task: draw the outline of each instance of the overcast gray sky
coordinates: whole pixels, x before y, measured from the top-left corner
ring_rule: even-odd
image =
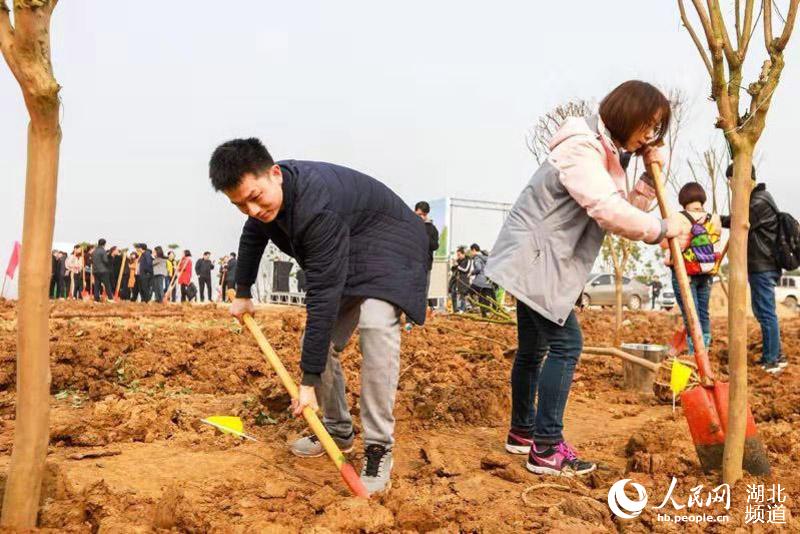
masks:
[[[466,2],[462,1],[338,2],[114,2],[61,0],[53,16],[53,60],[63,102],[63,133],[55,241],[95,240],[102,236],[123,247],[141,239],[151,245],[177,243],[197,254],[208,248],[216,255],[236,249],[243,216],[208,185],[207,160],[215,145],[232,137],[259,136],[275,157],[324,160],[352,166],[385,182],[408,202],[448,196],[512,202],[536,166],[524,143],[524,134],[540,114],[568,98],[598,99],[623,80],[638,78],[687,91],[692,106],[682,156],[689,156],[689,142],[701,148],[722,135],[713,129],[714,106],[707,98],[708,77],[686,32],[681,27],[675,2],[666,0]],[[784,209],[795,212],[797,161],[793,156],[800,89],[800,57],[797,32],[787,51],[787,63],[760,146],[760,173]],[[0,65],[0,266],[4,270],[14,239],[21,239],[27,115],[16,83],[4,65]],[[759,33],[751,50],[750,79],[765,56]]]

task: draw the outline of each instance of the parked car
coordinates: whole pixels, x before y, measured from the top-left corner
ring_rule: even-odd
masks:
[[[793,311],[798,311],[798,303],[800,300],[800,276],[790,275],[783,275],[775,289],[776,302],[783,304]]]
[[[656,300],[656,302],[660,308],[669,311],[677,304],[674,291],[670,284],[669,288],[666,287],[662,289],[659,295]]]
[[[584,307],[592,305],[605,306],[611,306],[615,305],[615,289],[614,276],[611,274],[592,274],[584,287],[582,298],[582,304]],[[649,286],[628,277],[623,277],[623,292],[622,299],[623,305],[632,310],[639,310],[644,302],[649,302],[650,296],[650,290]]]

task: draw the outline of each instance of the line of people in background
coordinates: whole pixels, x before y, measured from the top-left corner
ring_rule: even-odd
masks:
[[[495,302],[495,295],[496,289],[494,285],[485,274],[485,267],[488,260],[488,252],[484,251],[477,243],[473,243],[468,249],[462,246],[457,248],[456,255],[451,264],[451,274],[449,282],[449,292],[454,313],[462,313],[470,307],[470,299],[479,309],[482,316],[486,316]]]
[[[115,245],[106,249],[107,241],[101,237],[96,245],[76,244],[70,254],[55,249],[52,254],[52,268],[49,294],[51,299],[93,299],[98,302],[104,299],[110,302],[118,300],[149,302],[161,302],[176,301],[179,290],[181,302],[213,300],[212,271],[219,267],[217,300],[231,300],[226,290],[233,287],[236,273],[236,253],[231,253],[214,262],[209,251],[205,251],[200,259],[193,263],[191,250],[184,250],[179,261],[172,249],[165,253],[163,247],[157,246],[151,250],[146,243],[135,243],[132,250],[127,255]],[[192,280],[193,272],[197,275],[200,291]]]

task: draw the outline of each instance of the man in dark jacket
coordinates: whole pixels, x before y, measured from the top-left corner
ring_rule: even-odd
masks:
[[[426,295],[429,295],[430,287],[431,272],[434,254],[439,247],[439,233],[432,220],[429,219],[430,207],[429,203],[425,201],[420,201],[415,206],[415,213],[422,219],[425,224],[425,228],[429,242],[429,253],[428,274],[426,291]],[[428,306],[433,310],[436,305],[436,299],[428,299]]]
[[[211,252],[207,251],[203,253],[202,258],[197,261],[195,265],[195,270],[198,277],[200,294],[200,302],[204,302],[204,287],[207,287],[208,301],[213,302],[212,293],[211,272],[214,268],[214,264],[210,259]]]
[[[270,240],[285,253],[295,258],[307,276],[307,318],[300,364],[304,374],[298,400],[293,402],[294,415],[299,416],[305,406],[315,408],[317,395],[321,401],[324,423],[335,440],[344,451],[352,449],[354,437],[351,416],[346,402],[344,378],[339,356],[357,326],[360,332],[360,348],[362,353],[360,407],[366,453],[360,477],[369,492],[381,491],[389,484],[394,440],[394,403],[399,374],[400,318],[402,311],[417,324],[424,324],[429,245],[423,222],[387,186],[357,171],[327,163],[289,160],[276,163],[258,139],[231,140],[216,149],[210,161],[210,178],[215,189],[223,192],[248,217],[241,236],[236,274],[236,298],[230,312],[237,317],[253,312],[251,291],[265,247]],[[297,440],[291,447],[293,454],[307,457],[324,455],[322,445],[313,436]]]
[[[153,292],[153,261],[152,254],[145,243],[141,243],[136,245],[139,256],[138,270],[139,274],[139,291],[142,302],[149,302]]]
[[[777,263],[775,251],[778,228],[777,208],[774,200],[764,184],[756,184],[751,193],[749,207],[748,256],[748,280],[750,285],[752,310],[761,327],[762,337],[762,357],[760,363],[766,372],[776,375],[788,365],[788,359],[782,354],[779,324],[776,311],[775,288],[781,276],[781,269]],[[723,228],[730,228],[731,216],[722,215],[721,220]],[[726,175],[729,179],[733,177],[733,164],[727,168]],[[753,166],[751,178],[756,183],[756,172]]]
[[[653,275],[650,285],[651,289],[651,310],[655,310],[655,306],[662,289],[663,285],[657,276]]]
[[[227,290],[235,289],[236,285],[236,281],[237,265],[238,264],[235,252],[231,252],[228,257],[228,260],[226,264],[226,271],[225,278],[226,286]],[[227,295],[223,295],[224,300],[228,300]]]
[[[92,262],[95,285],[94,286],[94,298],[96,302],[100,302],[101,288],[101,284],[105,291],[106,295],[109,302],[113,302],[114,292],[111,288],[111,262],[105,249],[106,239],[100,238],[98,244],[92,254]]]

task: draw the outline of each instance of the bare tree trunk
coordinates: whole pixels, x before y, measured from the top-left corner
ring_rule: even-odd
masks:
[[[5,527],[28,529],[36,526],[49,434],[48,428],[50,380],[48,318],[49,309],[48,290],[51,267],[51,251],[55,210],[60,139],[58,85],[53,77],[50,59],[49,22],[56,1],[14,2],[15,28],[11,27],[8,9],[4,1],[0,0],[0,46],[6,62],[20,85],[30,117],[28,132],[26,187],[24,213],[23,241],[21,250],[18,321],[16,422],[13,449],[3,501],[1,524]]]
[[[728,419],[723,460],[723,481],[731,485],[741,478],[746,428],[747,408],[747,328],[743,327],[741,318],[746,316],[746,305],[748,285],[747,274],[747,242],[749,226],[749,201],[752,188],[751,172],[752,164],[752,146],[746,145],[739,148],[734,158],[733,199],[729,246],[729,293],[728,316],[729,342],[729,371],[730,381]]]

